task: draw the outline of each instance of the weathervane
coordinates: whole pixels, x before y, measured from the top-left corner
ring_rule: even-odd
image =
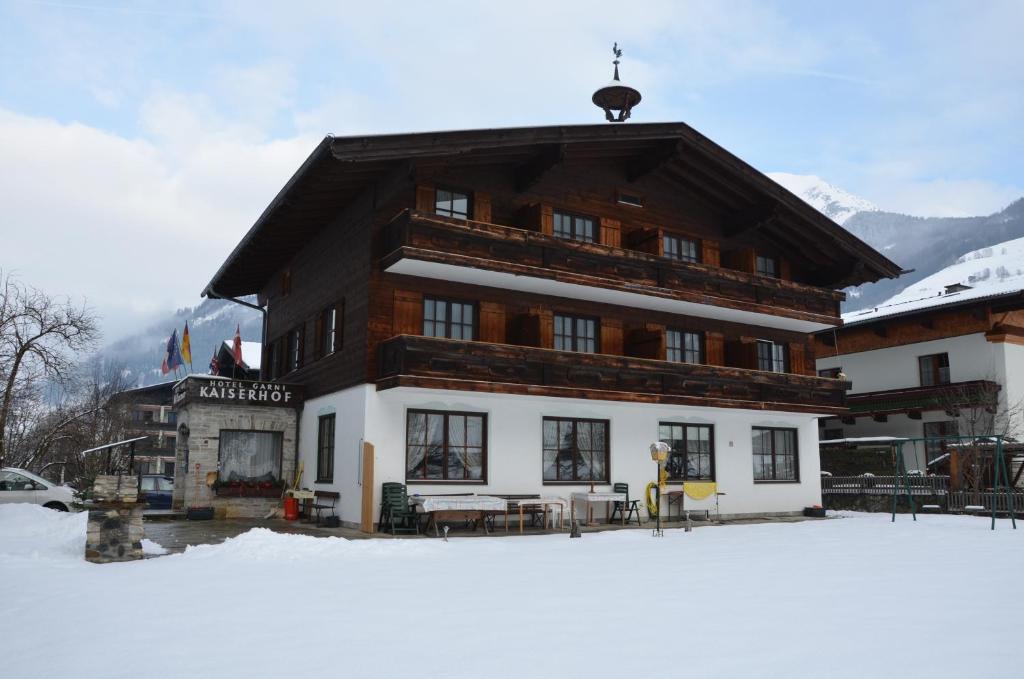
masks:
[[[622,51],[615,41],[613,45],[614,63],[614,73],[612,82],[593,93],[592,101],[595,105],[604,110],[606,118],[609,122],[623,122],[629,118],[633,107],[641,101],[641,94],[635,89],[620,82],[618,66],[622,55]]]

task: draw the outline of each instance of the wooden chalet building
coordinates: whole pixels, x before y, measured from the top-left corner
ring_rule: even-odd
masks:
[[[1024,395],[1024,290],[1002,286],[978,288],[954,282],[939,295],[846,314],[844,327],[819,333],[815,339],[818,375],[829,377],[842,372],[852,385],[847,398],[850,412],[821,419],[824,468],[828,470],[828,461],[852,471],[843,459],[852,448],[869,446],[870,442],[856,440],[880,437],[933,438],[1009,433],[1019,437]],[[949,446],[939,439],[904,448],[908,469],[957,474],[950,466]]]
[[[262,377],[303,387],[297,454],[304,466],[303,486],[341,492],[340,515],[350,525],[378,507],[381,482],[406,482],[410,493],[531,493],[566,496],[572,491],[626,481],[637,498],[654,475],[648,445],[661,439],[673,446],[669,464],[673,484],[686,478],[718,481],[723,515],[789,513],[820,502],[817,417],[844,414],[846,383],[816,376],[811,333],[840,325],[841,287],[898,275],[900,268],[771,180],[683,123],[519,128],[323,139],[212,278],[203,294],[222,298],[256,294],[267,315]],[[361,501],[359,451],[364,440],[375,445],[373,502]]]

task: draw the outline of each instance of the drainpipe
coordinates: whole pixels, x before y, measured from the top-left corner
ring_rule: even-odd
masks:
[[[262,365],[266,347],[267,321],[267,311],[266,307],[256,305],[234,297],[220,295],[210,285],[204,292],[206,297],[212,299],[223,299],[259,311],[262,316],[261,347],[261,364],[259,367],[259,378],[263,379]]]

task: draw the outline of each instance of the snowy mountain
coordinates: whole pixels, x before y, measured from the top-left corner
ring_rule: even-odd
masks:
[[[880,251],[895,262],[910,271],[897,279],[864,285],[848,293],[847,309],[874,307],[906,290],[911,295],[923,285],[934,291],[954,282],[973,284],[964,280],[948,280],[960,275],[986,277],[985,268],[989,269],[988,280],[998,280],[1001,269],[1013,273],[1017,268],[1009,254],[1006,261],[983,262],[987,257],[978,254],[990,249],[996,257],[1005,245],[1009,253],[1015,250],[1008,242],[1024,237],[1024,199],[1019,199],[1000,212],[987,216],[963,218],[923,218],[881,211],[861,212],[850,218],[844,225],[849,231]],[[940,279],[929,283],[925,280],[952,266],[959,267],[945,272]]]
[[[959,284],[969,287],[983,295],[988,295],[1024,289],[1024,237],[972,251],[958,258],[955,263],[909,286],[883,304],[896,304],[943,295],[947,286]]]
[[[254,310],[225,300],[207,299],[194,308],[184,308],[168,314],[167,319],[151,326],[142,331],[116,341],[100,350],[94,360],[121,367],[129,382],[140,387],[168,380],[168,376],[162,375],[160,368],[165,353],[167,340],[176,329],[180,340],[186,320],[189,326],[194,372],[206,374],[213,351],[223,341],[234,337],[236,326],[240,326],[242,339],[246,341],[260,342],[262,330],[262,319],[260,314]]]
[[[773,172],[766,175],[839,224],[844,224],[850,217],[859,212],[878,211],[877,207],[869,201],[835,186],[815,175],[801,175],[779,172]]]

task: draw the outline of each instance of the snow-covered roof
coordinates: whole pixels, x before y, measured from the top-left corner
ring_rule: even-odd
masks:
[[[262,350],[262,342],[242,341],[242,361],[246,368],[257,369],[261,366]],[[230,353],[233,349],[234,343],[233,339],[224,340],[224,345]]]
[[[1005,297],[1024,296],[1024,282],[1017,280],[1012,284],[1004,286],[994,285],[946,293],[945,292],[925,298],[895,301],[872,308],[842,314],[845,327],[871,322],[885,318],[900,316],[940,307]]]

